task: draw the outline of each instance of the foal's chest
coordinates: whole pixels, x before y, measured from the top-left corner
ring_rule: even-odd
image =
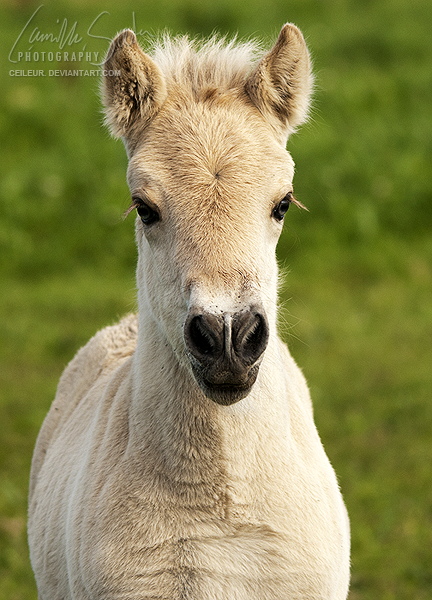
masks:
[[[208,513],[206,518],[197,511],[161,509],[147,503],[146,506],[135,504],[142,518],[138,518],[131,504],[119,519],[113,519],[110,509],[110,527],[94,537],[92,547],[88,547],[87,577],[93,597],[108,600],[142,600],[146,598],[173,600],[282,600],[290,598],[313,600],[332,597],[334,585],[331,571],[323,556],[317,557],[310,546],[310,540],[304,539],[305,545],[300,548],[298,532],[294,532],[291,536],[276,530],[276,525],[242,524],[235,517],[230,523],[215,514]],[[117,496],[118,506],[126,507]],[[125,513],[132,515],[130,520],[124,518]]]
[[[287,598],[303,598],[309,600],[331,597],[332,584],[325,573],[314,572],[312,567],[308,573],[300,563],[291,557],[280,536],[267,527],[246,526],[228,535],[211,537],[204,539],[169,539],[157,546],[124,556],[118,555],[113,566],[104,565],[103,590],[99,587],[94,597],[106,599],[139,600],[146,598],[157,598],[169,600],[279,600]]]

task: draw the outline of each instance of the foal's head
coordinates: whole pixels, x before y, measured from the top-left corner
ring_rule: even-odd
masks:
[[[294,199],[292,185],[294,163],[285,149],[287,137],[306,117],[311,87],[309,56],[302,35],[295,26],[285,24],[273,49],[258,62],[254,61],[251,45],[222,44],[213,40],[199,49],[185,39],[165,42],[151,58],[141,50],[133,33],[128,30],[118,35],[111,45],[105,62],[104,99],[107,120],[114,135],[122,137],[129,156],[128,179],[133,206],[137,211],[137,237],[139,250],[138,279],[140,310],[144,317],[154,319],[178,356],[188,367],[206,396],[221,404],[231,404],[247,395],[255,382],[264,351],[276,328],[277,274],[275,251],[285,214]]]

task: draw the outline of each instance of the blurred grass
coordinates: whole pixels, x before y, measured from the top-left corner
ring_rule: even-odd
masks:
[[[214,30],[247,37],[256,35],[268,43],[287,20],[297,23],[305,34],[314,58],[317,88],[312,119],[288,144],[297,166],[294,191],[311,212],[290,211],[278,252],[287,273],[282,291],[283,320],[281,328],[311,387],[317,424],[327,452],[336,469],[352,522],[352,600],[430,599],[432,584],[432,380],[431,357],[432,325],[432,144],[431,105],[432,77],[431,6],[429,0],[391,0],[267,1],[151,0],[140,6],[127,0],[113,5],[74,0],[43,4],[32,23],[42,31],[55,33],[66,18],[69,30],[75,21],[81,37],[99,14],[93,33],[108,38],[126,26],[152,33],[165,29],[206,36]],[[0,5],[0,132],[2,147],[0,177],[0,600],[31,600],[36,594],[29,562],[25,530],[28,471],[36,435],[54,395],[60,373],[76,351],[99,328],[135,307],[134,281],[135,255],[132,220],[120,220],[129,200],[125,178],[126,160],[121,143],[110,140],[102,125],[96,77],[12,77],[9,69],[70,68],[69,64],[11,63],[7,58],[19,34],[39,3],[11,0]],[[107,40],[91,39],[91,50],[105,53]],[[48,41],[38,49],[51,50]]]

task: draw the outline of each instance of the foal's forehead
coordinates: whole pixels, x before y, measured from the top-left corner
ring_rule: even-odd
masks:
[[[182,190],[217,189],[239,193],[243,190],[246,194],[251,192],[255,195],[259,195],[260,191],[277,194],[280,190],[286,194],[291,190],[294,171],[294,164],[289,154],[281,157],[267,153],[246,153],[242,156],[234,156],[228,152],[224,155],[211,155],[201,158],[197,157],[190,147],[187,151],[177,150],[178,154],[177,158],[170,158],[153,153],[149,148],[144,148],[130,160],[128,170],[128,183],[131,190],[159,188],[161,192],[170,194],[176,190],[179,194]]]
[[[219,103],[192,103],[173,104],[166,106],[143,134],[129,163],[128,180],[131,189],[155,183],[168,188],[175,186],[178,191],[205,188],[215,188],[236,193],[253,189],[257,191],[261,188],[271,191],[268,186],[276,188],[273,193],[279,193],[278,186],[284,189],[291,185],[294,172],[294,163],[288,152],[277,143],[270,129],[256,111],[244,106],[240,102],[224,100]]]

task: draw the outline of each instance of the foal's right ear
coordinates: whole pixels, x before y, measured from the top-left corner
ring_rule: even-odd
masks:
[[[150,57],[145,54],[139,46],[134,32],[130,30],[125,30],[112,41],[103,65],[104,72],[102,92],[102,98],[105,108],[106,121],[114,137],[127,137],[133,127],[140,124],[145,126],[157,113],[166,99],[167,92],[164,78],[159,68]]]

